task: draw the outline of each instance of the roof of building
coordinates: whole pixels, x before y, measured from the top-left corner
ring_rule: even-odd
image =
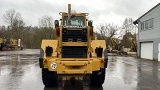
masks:
[[[141,18],[153,10],[160,5],[160,3],[157,4],[157,5],[152,8],[147,12],[140,17],[138,19],[133,22],[133,24],[138,24],[140,18]]]

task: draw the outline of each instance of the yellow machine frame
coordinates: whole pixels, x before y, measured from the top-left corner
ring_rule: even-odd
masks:
[[[106,44],[105,40],[92,40],[93,34],[93,30],[92,21],[89,21],[87,19],[88,13],[71,13],[71,6],[69,3],[68,8],[68,13],[62,12],[60,12],[61,18],[61,25],[59,25],[59,21],[57,20],[55,20],[55,27],[57,34],[57,40],[42,40],[40,55],[39,63],[40,65],[40,69],[41,67],[43,72],[44,71],[43,69],[54,72],[56,72],[57,75],[62,77],[63,81],[64,80],[68,77],[74,76],[75,78],[78,74],[78,78],[84,79],[83,78],[83,76],[86,75],[93,75],[91,74],[95,71],[101,72],[101,69],[105,70],[104,69],[107,67],[108,59],[106,51]],[[86,58],[63,58],[62,55],[62,47],[66,47],[64,46],[68,47],[73,46],[73,47],[77,47],[82,46],[87,47],[87,54]],[[86,42],[81,42],[83,41],[77,39],[77,41],[76,42],[68,39],[68,41],[67,42],[63,42],[62,39],[63,38],[62,31],[64,27],[68,27],[66,29],[77,31],[75,30],[82,30],[85,28],[86,32],[87,40]],[[72,15],[84,17],[84,25],[82,26],[76,26],[72,27],[71,23],[70,19],[71,20]],[[68,26],[64,25],[63,21],[65,16],[69,17],[68,18]],[[101,55],[97,55],[98,49],[101,49]],[[48,83],[44,83],[47,84],[48,86]],[[104,70],[103,74],[105,72]],[[50,55],[47,54],[49,53]]]
[[[102,58],[97,58],[97,57],[96,53],[94,49],[98,46],[104,47],[103,48],[103,53],[106,47],[105,41],[103,40],[93,40],[90,42],[87,43],[90,44],[89,50],[92,54],[92,58],[89,57],[89,53],[88,56],[88,58],[62,58],[61,55],[58,57],[57,58],[57,53],[61,53],[61,49],[59,47],[61,46],[58,46],[58,40],[42,40],[42,43],[41,48],[45,51],[46,46],[51,46],[55,49],[51,57],[46,57],[46,55],[43,56],[44,60],[43,64],[44,68],[48,68],[50,72],[51,71],[57,71],[57,74],[91,74],[93,70],[94,71],[100,70],[100,68],[105,68],[104,65],[104,54]],[[85,44],[77,42],[78,43],[74,42],[70,42],[72,43],[67,43],[68,46],[74,46],[72,45],[76,46],[83,45],[85,46]],[[51,67],[52,63],[56,63],[57,65],[58,66],[54,69]],[[73,68],[77,67],[76,68],[76,69]],[[65,43],[64,44],[65,46]]]

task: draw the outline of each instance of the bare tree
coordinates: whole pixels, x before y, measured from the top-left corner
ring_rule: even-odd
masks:
[[[11,30],[11,37],[15,38],[17,38],[15,39],[20,38],[20,34],[22,31],[25,24],[22,18],[20,13],[19,12],[15,12],[17,11],[13,9],[8,9],[10,10],[7,10],[3,16],[4,21],[10,25],[8,26],[9,28],[7,29]]]
[[[113,23],[101,23],[97,26],[98,32],[100,32],[102,39],[105,39],[105,37],[111,38],[115,36],[116,34],[117,36],[117,34],[119,30],[119,29],[118,25],[114,25]]]
[[[105,25],[102,23],[100,23],[97,27],[98,30],[97,33],[99,32],[101,36],[97,38],[102,39],[104,40],[106,36],[107,30],[105,29]]]
[[[100,39],[106,40],[107,44],[107,48],[110,48],[110,46],[113,47],[115,47],[112,42],[112,38],[116,38],[118,36],[116,36],[118,33],[119,29],[118,25],[114,25],[113,23],[100,23],[97,27],[98,31],[96,32],[99,32],[101,37]],[[97,36],[99,36],[98,34]]]
[[[131,47],[131,40],[135,39],[136,41],[136,34],[137,28],[133,23],[133,19],[131,18],[126,18],[123,23],[122,30],[123,35],[123,39],[122,39],[121,43],[124,47],[129,48]]]
[[[0,26],[0,38],[4,37],[3,36],[4,31],[5,33],[6,27],[4,26]]]
[[[21,14],[17,12],[15,11],[17,10],[12,9],[8,9],[10,10],[7,10],[3,16],[4,21],[10,25],[12,27],[15,20],[17,20],[21,19]]]
[[[53,28],[53,18],[50,16],[43,16],[43,17],[39,19],[39,27],[44,27],[42,28],[46,27],[49,28]]]
[[[130,33],[129,32],[133,34],[135,34],[137,29],[137,28],[133,23],[133,19],[131,18],[126,18],[123,23],[122,29],[125,31],[124,34],[126,33]]]
[[[53,26],[55,26],[53,24],[53,20],[51,16],[44,16],[40,18],[39,21],[39,28],[38,29],[33,36],[33,40],[34,44],[33,46],[35,46],[32,48],[40,48],[41,43],[42,39],[55,39],[56,37],[56,32]]]

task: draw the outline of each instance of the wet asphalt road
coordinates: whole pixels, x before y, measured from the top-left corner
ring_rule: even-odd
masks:
[[[83,90],[160,90],[160,62],[153,61],[149,60],[138,59],[134,57],[124,56],[109,56],[109,62],[108,67],[106,73],[106,77],[105,82],[102,87],[93,87],[91,88],[87,87],[83,87]],[[62,88],[61,87],[55,88],[48,88],[44,87],[44,86],[41,79],[41,70],[39,67],[38,59],[39,57],[39,50],[34,49],[25,49],[27,50],[19,51],[0,51],[0,90],[62,90]],[[80,89],[81,85],[77,86],[68,86],[66,90],[76,90]]]

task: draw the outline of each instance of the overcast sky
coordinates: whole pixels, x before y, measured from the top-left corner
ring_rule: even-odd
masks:
[[[100,23],[112,23],[117,24],[120,26],[121,26],[125,18],[128,17],[132,18],[135,20],[145,13],[150,9],[159,3],[159,0],[0,0],[0,26],[6,24],[3,19],[2,17],[6,10],[11,9],[15,9],[16,11],[21,13],[22,17],[26,24],[26,25],[30,25],[34,26],[38,25],[38,19],[45,15],[51,16],[54,20],[60,18],[59,13],[60,12],[67,12],[67,6],[68,4],[72,4],[72,10],[74,10],[80,12],[85,12],[89,13],[89,19],[93,20],[94,24],[94,25],[98,25]]]

